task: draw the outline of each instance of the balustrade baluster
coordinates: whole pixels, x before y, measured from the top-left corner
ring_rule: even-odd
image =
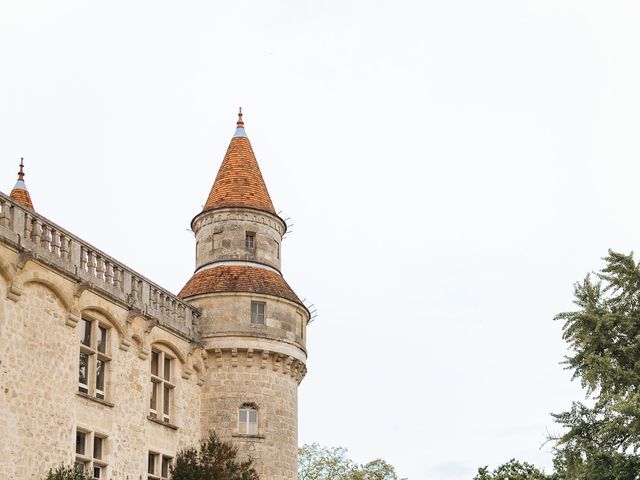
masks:
[[[96,256],[96,261],[97,259],[96,266],[96,275],[98,279],[104,280],[105,278],[104,274],[105,272],[105,268],[104,261],[103,257],[99,256]]]
[[[96,256],[94,252],[89,250],[88,255],[88,272],[91,276],[95,277],[96,275]]]
[[[9,202],[5,201],[4,199],[0,199],[0,225],[7,227],[9,227],[10,223],[10,206]]]
[[[50,234],[51,227],[45,224],[42,224],[41,237],[41,245],[45,250],[50,251],[51,247],[51,243]]]
[[[42,227],[42,223],[39,219],[35,219],[33,220],[32,231],[32,236],[31,240],[35,245],[39,246],[41,245]]]
[[[23,236],[25,240],[31,241],[32,237],[32,217],[27,213],[25,213],[25,217],[24,230]]]
[[[51,233],[51,252],[56,256],[60,257],[61,255],[60,250],[61,246],[60,235],[58,231],[52,228]]]
[[[59,235],[60,241],[60,252],[61,258],[65,260],[69,260],[70,258],[70,254],[69,256],[70,250],[70,239],[64,234],[60,233]]]
[[[157,310],[157,298],[158,292],[156,288],[154,287],[150,287],[150,308],[153,312]]]
[[[105,273],[105,280],[109,285],[113,285],[114,283],[114,271],[113,264],[109,261],[105,261],[106,266]]]
[[[114,265],[114,276],[113,281],[114,285],[117,289],[122,290],[122,270],[118,267]]]
[[[133,296],[134,302],[135,303],[139,300],[138,296],[138,292],[137,285],[138,281],[136,277],[132,275],[131,286],[131,295]]]
[[[185,306],[178,302],[177,307],[177,320],[179,325],[183,327],[188,327],[185,321]]]
[[[81,245],[80,263],[80,267],[81,271],[85,272],[89,269],[87,268],[88,262],[88,253],[85,247]]]

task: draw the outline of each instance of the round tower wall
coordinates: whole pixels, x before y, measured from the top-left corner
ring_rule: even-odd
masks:
[[[213,349],[209,353],[207,374],[201,406],[203,436],[214,430],[222,440],[231,442],[238,447],[239,454],[242,459],[251,458],[260,478],[274,480],[297,480],[297,451],[298,447],[297,428],[297,389],[302,374],[301,365],[287,362],[274,352],[251,352],[244,350]],[[257,412],[256,430],[251,433],[243,433],[247,428],[242,426],[240,410],[248,406]]]
[[[209,264],[227,261],[244,261],[261,263],[280,270],[281,260],[280,246],[286,227],[281,219],[268,213],[255,210],[229,208],[204,212],[197,216],[192,223],[192,228],[196,236],[196,269]]]
[[[213,430],[225,441],[230,441],[237,446],[243,458],[251,457],[261,478],[279,480],[297,480],[297,388],[306,373],[306,351],[303,347],[308,313],[299,304],[273,296],[236,292],[201,295],[188,300],[202,311],[198,321],[203,345],[208,354],[206,377],[203,387],[201,408],[202,434],[206,435]],[[257,415],[256,432],[244,433],[240,424],[240,409],[245,405],[255,408]],[[252,323],[252,303],[263,303],[265,325]],[[296,332],[296,322],[302,329]]]
[[[206,339],[239,337],[244,345],[251,344],[250,348],[261,348],[254,343],[250,343],[250,337],[254,337],[260,342],[269,341],[271,350],[278,349],[287,354],[299,358],[306,359],[306,352],[305,348],[308,313],[301,306],[287,300],[274,296],[234,292],[230,293],[210,294],[190,299],[190,303],[201,309],[202,314],[198,320],[199,330],[203,339],[208,347],[213,345]],[[252,322],[254,316],[252,312],[253,304],[262,304],[264,313],[264,324]]]

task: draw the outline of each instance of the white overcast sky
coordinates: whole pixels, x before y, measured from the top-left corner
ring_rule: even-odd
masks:
[[[0,188],[8,194],[15,180],[19,156],[25,156],[28,188],[39,212],[176,293],[193,273],[195,243],[188,224],[204,203],[235,126],[237,106],[243,105],[247,130],[276,208],[292,218],[293,234],[283,243],[283,271],[292,288],[318,306],[319,318],[309,328],[309,372],[300,389],[300,443],[345,446],[357,462],[382,457],[411,479],[470,479],[479,465],[502,463],[513,456],[549,468],[552,457],[544,435],[555,428],[549,413],[565,409],[583,393],[559,363],[566,352],[555,313],[572,308],[572,284],[601,265],[608,248],[626,252],[640,248],[639,194],[640,124],[640,1],[405,0],[390,2],[366,0],[194,1],[5,1],[0,2]]]

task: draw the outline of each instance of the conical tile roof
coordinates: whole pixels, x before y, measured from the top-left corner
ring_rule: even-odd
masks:
[[[178,295],[182,298],[186,298],[204,294],[232,292],[241,292],[271,295],[286,299],[304,306],[303,303],[279,273],[264,268],[241,265],[226,265],[203,269],[196,273],[192,277],[182,289]]]
[[[21,158],[20,169],[18,173],[18,179],[14,187],[10,193],[10,197],[16,201],[29,209],[34,210],[33,204],[31,198],[24,181],[23,158]]]
[[[240,110],[236,131],[230,143],[205,205],[203,211],[229,207],[240,207],[256,209],[276,214],[275,210],[250,143],[245,131],[242,116],[242,111]]]

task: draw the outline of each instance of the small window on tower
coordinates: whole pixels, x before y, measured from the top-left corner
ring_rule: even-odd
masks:
[[[256,324],[265,325],[265,302],[251,302],[251,323]]]
[[[249,249],[255,249],[255,233],[253,232],[246,232],[245,243],[245,247]]]
[[[258,435],[258,410],[255,404],[249,403],[241,405],[239,412],[238,433],[242,435]]]

